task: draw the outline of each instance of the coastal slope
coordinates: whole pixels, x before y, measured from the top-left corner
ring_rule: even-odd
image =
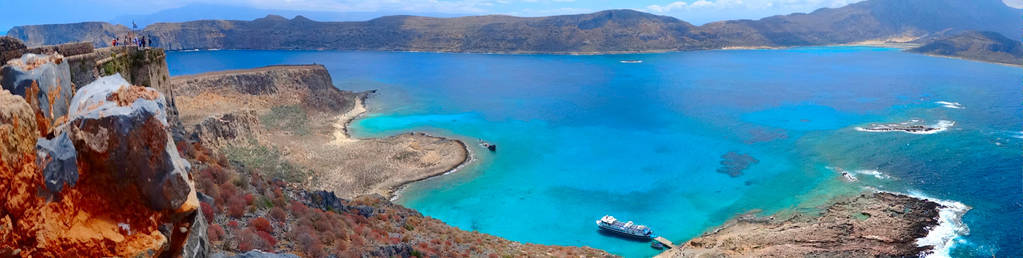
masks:
[[[401,185],[445,173],[468,161],[468,150],[462,142],[418,133],[408,133],[384,138],[358,139],[348,136],[347,123],[365,112],[364,101],[371,92],[356,93],[338,90],[334,87],[330,76],[322,65],[302,65],[298,66],[279,66],[172,77],[171,82],[182,122],[191,129],[196,139],[216,148],[233,159],[250,163],[254,166],[262,166],[264,157],[250,155],[256,151],[278,156],[295,166],[276,176],[290,178],[310,188],[332,191],[344,199],[366,194],[378,194],[389,197]]]
[[[907,50],[907,51],[916,53],[940,56],[954,57],[1015,65],[1023,65],[1023,43],[1005,37],[998,33],[982,31],[969,31],[939,38],[930,41],[922,46]]]
[[[670,51],[729,48],[808,46],[865,42],[906,42],[937,33],[970,30],[994,31],[1010,37],[1018,37],[1023,24],[1017,10],[1004,5],[1000,0],[961,1],[957,0],[869,0],[838,8],[824,8],[807,14],[799,13],[769,17],[764,19],[723,21],[696,26],[675,18],[628,10],[611,10],[585,14],[538,17],[518,17],[497,15],[450,18],[436,18],[416,16],[388,16],[361,22],[319,22],[298,15],[291,19],[273,15],[251,21],[223,20],[205,20],[175,23],[158,23],[147,26],[140,34],[151,36],[155,45],[171,50],[213,49],[312,49],[453,52],[482,53],[602,53]],[[22,39],[30,45],[59,43],[71,41],[88,41],[100,46],[109,45],[113,35],[123,35],[123,27],[93,23],[57,25],[19,26],[11,29],[7,35]]]
[[[928,230],[938,225],[940,203],[903,195],[879,192],[865,194],[833,202],[819,214],[798,214],[786,219],[770,217],[760,218],[750,215],[744,215],[730,221],[721,227],[685,243],[679,248],[668,250],[657,257],[880,257],[914,257],[932,250],[934,246],[919,246],[916,240],[928,236]]]

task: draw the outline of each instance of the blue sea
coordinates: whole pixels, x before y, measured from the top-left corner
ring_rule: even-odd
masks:
[[[595,247],[628,257],[645,257],[659,253],[647,244],[598,233],[594,221],[607,214],[650,226],[660,235],[677,242],[693,238],[737,215],[756,209],[764,214],[814,213],[831,199],[874,190],[904,193],[938,200],[950,207],[942,212],[942,222],[924,242],[940,246],[937,256],[1023,256],[1023,101],[1022,68],[905,53],[896,49],[865,47],[811,47],[776,50],[733,50],[624,55],[509,55],[328,51],[208,51],[168,53],[168,62],[172,76],[280,64],[323,63],[329,70],[337,87],[346,90],[380,90],[367,101],[371,112],[353,123],[355,137],[379,137],[415,130],[462,139],[473,146],[473,161],[455,172],[407,186],[395,201],[457,227],[530,243]],[[856,130],[874,123],[906,123],[945,128],[933,134],[883,133]],[[479,138],[498,145],[495,154],[475,145]],[[632,59],[644,61],[635,65],[619,61]],[[733,157],[752,157],[737,163]]]

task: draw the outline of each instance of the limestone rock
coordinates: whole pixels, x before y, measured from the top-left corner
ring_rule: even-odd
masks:
[[[0,167],[14,165],[24,155],[29,155],[34,150],[35,142],[38,133],[32,109],[24,99],[5,90],[0,90]]]
[[[67,133],[62,133],[51,140],[44,138],[39,138],[36,145],[37,157],[37,166],[43,169],[43,174],[46,187],[51,193],[59,193],[65,184],[69,185],[73,187],[76,183],[78,179],[77,158],[77,153]]]
[[[178,153],[169,133],[165,107],[165,98],[154,89],[131,85],[118,74],[101,78],[80,89],[78,93],[72,101],[70,130],[74,144],[81,158],[90,161],[87,165],[93,170],[112,171],[116,177],[131,180],[149,201],[150,208],[157,210],[194,209],[198,206],[194,188],[187,172],[191,167]]]
[[[56,126],[66,121],[68,109],[73,92],[69,67],[63,56],[59,54],[47,55],[25,54],[21,58],[11,60],[0,69],[0,85],[15,94],[24,97],[35,111],[40,136],[52,135]]]
[[[251,110],[242,111],[209,117],[194,126],[192,133],[192,139],[208,146],[222,146],[241,141],[242,142],[249,137],[259,135],[260,129],[259,119],[255,111]]]

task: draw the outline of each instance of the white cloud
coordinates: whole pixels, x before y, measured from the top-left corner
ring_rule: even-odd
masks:
[[[399,11],[456,13],[484,13],[490,7],[502,0],[373,0],[369,1],[361,0],[220,0],[216,1],[210,0],[144,0],[146,9],[162,9],[179,7],[194,3],[213,3],[225,5],[234,5],[268,9],[321,11],[352,12]],[[126,0],[111,0],[107,2],[120,3],[130,6],[138,4],[138,1]],[[555,0],[559,1],[572,1],[570,0]]]
[[[678,1],[669,3],[662,5],[649,5],[645,10],[658,13],[664,13],[708,10],[763,10],[767,9],[788,10],[794,10],[813,9],[825,7],[840,7],[863,0],[697,0],[688,2],[682,1]],[[1018,1],[1023,2],[1023,0],[1002,0],[1005,1]]]

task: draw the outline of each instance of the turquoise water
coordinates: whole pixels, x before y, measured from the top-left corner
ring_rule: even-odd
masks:
[[[379,89],[369,102],[371,113],[353,124],[356,137],[384,136],[413,130],[460,138],[474,144],[478,138],[498,144],[498,152],[492,154],[474,145],[474,162],[456,172],[411,185],[403,191],[398,202],[457,227],[530,243],[590,246],[631,257],[657,254],[648,244],[599,234],[593,222],[606,214],[652,226],[657,234],[679,242],[694,237],[739,213],[757,209],[770,213],[793,208],[809,212],[831,197],[859,192],[867,187],[916,194],[962,203],[973,208],[961,219],[970,230],[959,230],[951,256],[1020,256],[1023,227],[1023,94],[1020,90],[1021,68],[908,54],[893,49],[858,47],[828,47],[775,50],[708,51],[660,54],[590,56],[288,51],[214,51],[169,53],[168,62],[173,75],[278,64],[325,63],[338,87],[347,90]],[[854,128],[874,122],[897,123],[914,119],[933,125],[941,120],[956,122],[947,131],[928,135],[860,132]],[[749,155],[758,160],[736,177],[720,172],[722,155],[730,152]],[[878,177],[856,172],[858,182],[844,182],[838,170],[882,172]],[[963,109],[949,108],[937,101],[959,102]],[[642,59],[642,64],[622,64],[622,59]]]

